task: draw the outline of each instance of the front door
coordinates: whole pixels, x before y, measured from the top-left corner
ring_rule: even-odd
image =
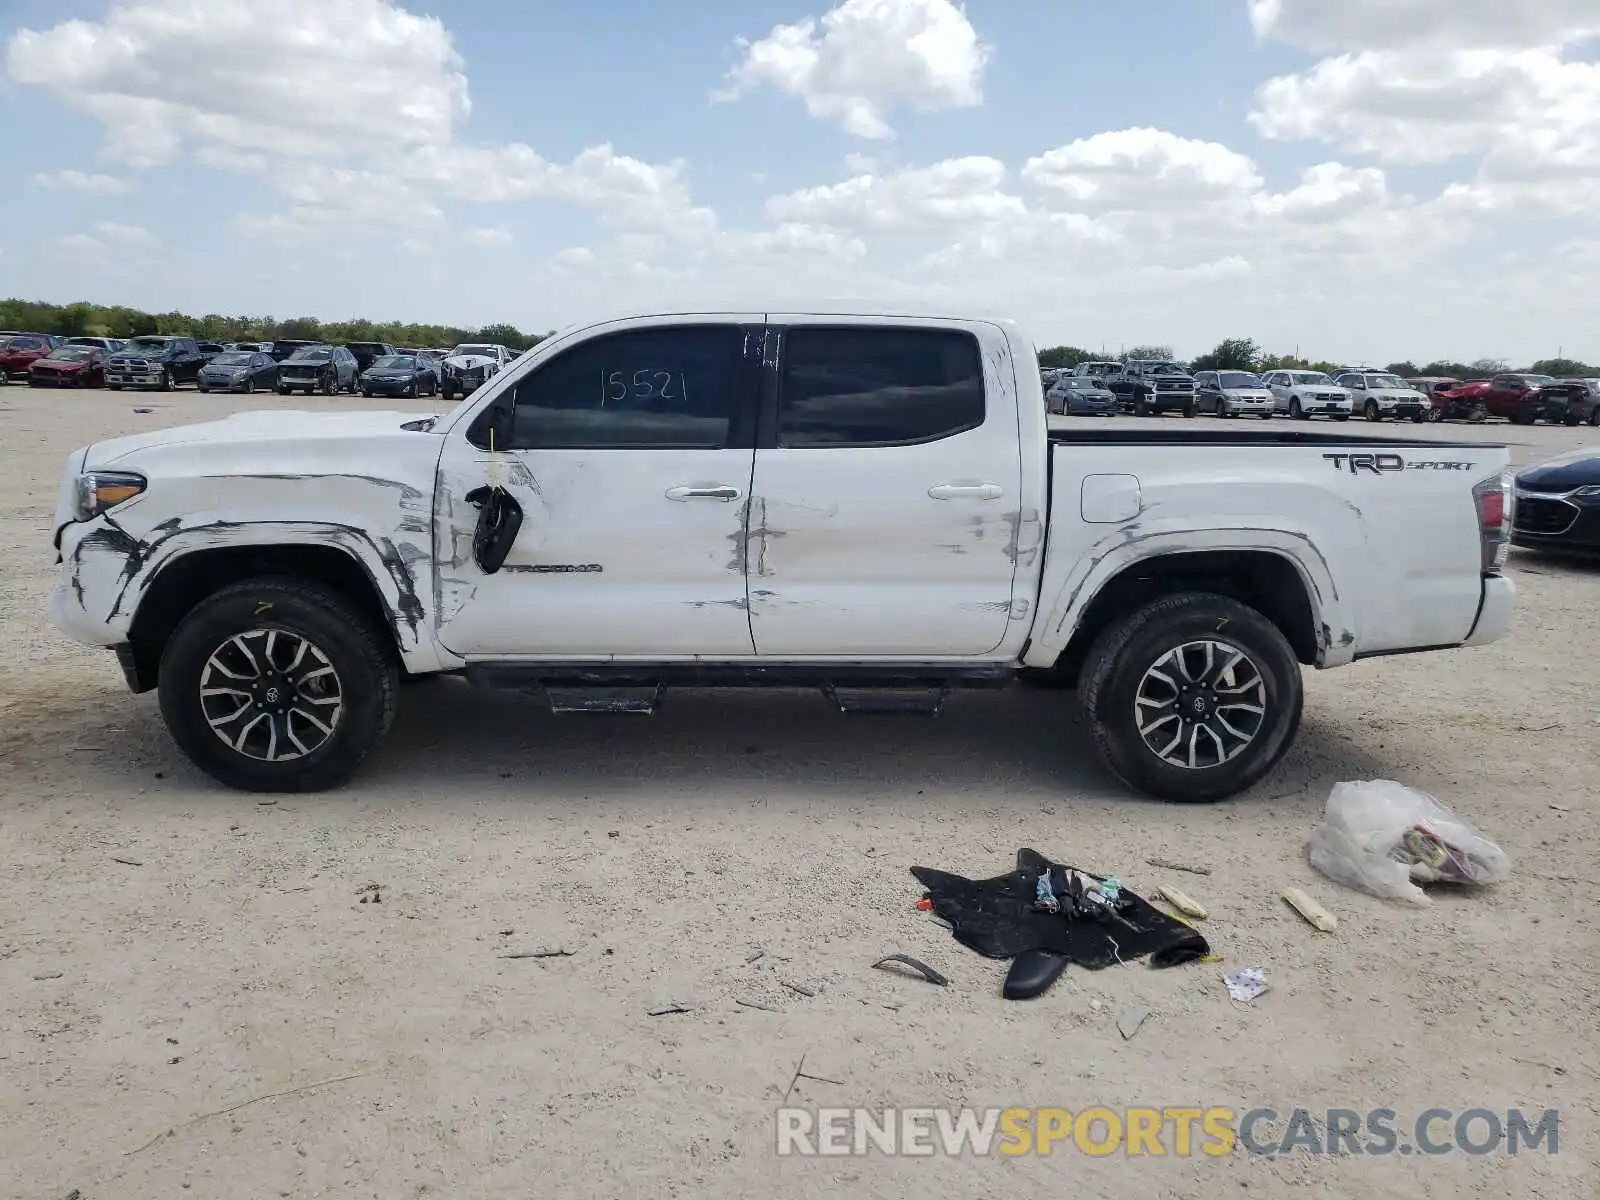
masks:
[[[743,557],[753,452],[760,316],[631,321],[593,333],[518,368],[508,444],[492,449],[462,421],[448,433],[434,502],[441,640],[449,650],[468,658],[749,656],[752,652]],[[478,487],[499,484],[522,508],[523,524],[501,569],[486,575],[473,559],[471,543],[479,512],[464,497]]]
[[[1016,382],[992,374],[1012,367],[1001,330],[993,326],[989,346],[969,329],[931,320],[831,323],[825,317],[770,317],[779,357],[771,370],[751,497],[749,567],[751,619],[757,653],[764,658],[980,656],[995,649],[1006,635],[1014,598],[1021,480]]]

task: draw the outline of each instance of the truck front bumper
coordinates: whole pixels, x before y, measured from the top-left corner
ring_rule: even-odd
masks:
[[[126,632],[112,627],[88,614],[77,597],[75,588],[68,582],[54,588],[48,608],[50,622],[56,629],[74,641],[87,646],[106,648],[126,641]]]

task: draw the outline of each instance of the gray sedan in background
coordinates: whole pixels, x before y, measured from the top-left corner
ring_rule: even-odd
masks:
[[[1047,413],[1070,415],[1115,415],[1119,410],[1119,403],[1116,395],[1095,378],[1062,374],[1058,376],[1046,394]]]

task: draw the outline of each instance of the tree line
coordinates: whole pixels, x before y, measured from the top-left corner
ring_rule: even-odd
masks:
[[[1383,369],[1404,378],[1441,376],[1463,379],[1483,378],[1513,370],[1559,377],[1600,377],[1600,366],[1565,358],[1554,358],[1537,361],[1526,367],[1514,368],[1503,360],[1485,358],[1468,363],[1438,360],[1421,366],[1409,361],[1389,363]],[[1236,370],[1257,373],[1279,370],[1309,370],[1327,373],[1344,364],[1267,353],[1251,338],[1229,338],[1190,364],[1192,370]],[[1104,354],[1073,346],[1056,346],[1039,351],[1040,366],[1051,368],[1071,367],[1083,362],[1105,360]],[[1174,359],[1172,347],[1163,345],[1145,345],[1131,348],[1122,357],[1128,359]]]
[[[214,313],[198,317],[179,312],[151,313],[123,306],[109,306],[80,302],[61,305],[12,298],[0,301],[0,329],[73,336],[121,338],[153,334],[173,334],[220,342],[265,341],[284,339],[324,341],[339,344],[363,340],[419,348],[450,347],[466,342],[503,344],[519,352],[532,346],[549,334],[525,333],[512,325],[503,323],[474,328],[402,322],[376,322],[364,319],[324,322],[310,316],[282,320],[269,316],[226,316]]]

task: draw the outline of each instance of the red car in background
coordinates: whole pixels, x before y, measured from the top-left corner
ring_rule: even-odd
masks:
[[[26,379],[33,363],[47,356],[62,344],[62,339],[53,335],[33,334],[24,333],[11,336],[0,342],[0,374],[8,378]]]
[[[1489,415],[1504,418],[1516,424],[1532,424],[1540,420],[1574,425],[1580,420],[1579,409],[1589,393],[1582,381],[1556,379],[1550,376],[1525,373],[1505,373],[1493,377],[1489,380],[1466,384],[1442,395],[1446,399],[1456,399],[1479,402]]]
[[[29,385],[35,387],[49,386],[60,387],[104,387],[104,351],[95,346],[67,345],[56,349],[47,356],[33,362],[28,373]]]

